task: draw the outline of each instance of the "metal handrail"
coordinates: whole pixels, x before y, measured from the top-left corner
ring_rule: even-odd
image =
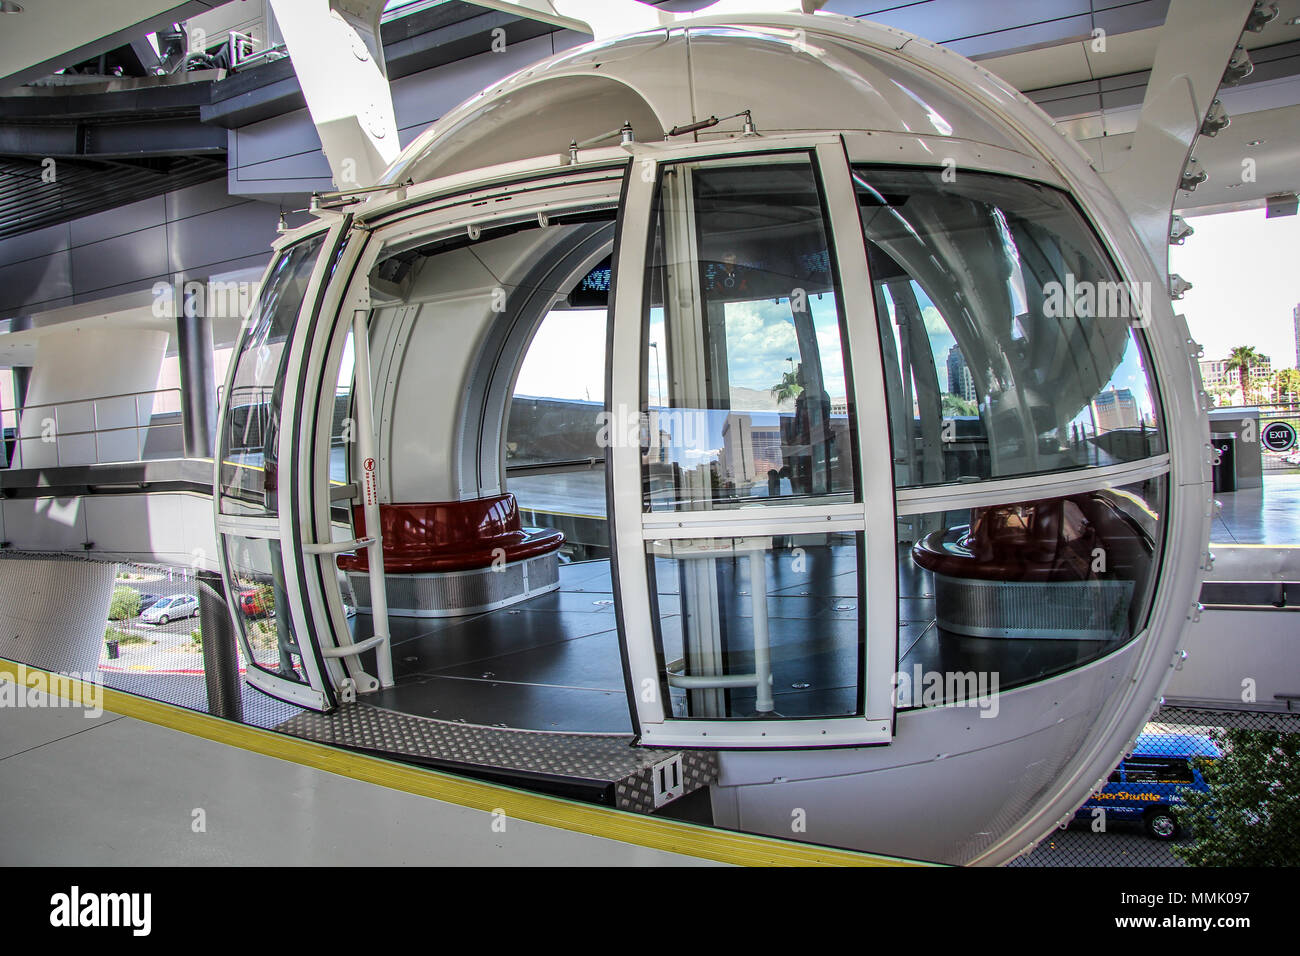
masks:
[[[555,474],[586,471],[594,470],[598,466],[604,467],[605,461],[604,456],[579,459],[573,459],[527,464],[507,465],[506,470],[507,476],[522,477],[544,474]]]
[[[148,397],[154,402],[157,396],[174,393],[180,398],[181,390],[178,386],[54,402],[25,404],[22,409],[11,409],[0,412],[0,431],[13,427],[16,434],[11,438],[5,437],[3,442],[7,450],[11,445],[15,451],[14,459],[5,463],[7,468],[20,469],[30,466],[23,451],[28,443],[54,447],[54,467],[63,467],[63,444],[65,439],[93,436],[93,461],[77,461],[72,464],[101,464],[144,460],[144,448],[150,428],[183,428],[182,422],[153,424],[154,411],[151,407],[147,421],[141,421],[140,397]],[[99,427],[100,403],[125,400],[133,400],[133,424]],[[105,454],[101,448],[100,435],[135,431],[134,458]],[[60,425],[60,415],[90,405],[92,427],[65,431]],[[42,425],[37,434],[23,435],[22,423],[35,415]],[[47,438],[45,424],[52,416],[40,414],[42,410],[52,410],[53,430]],[[34,467],[48,467],[52,464],[41,454],[41,460]]]

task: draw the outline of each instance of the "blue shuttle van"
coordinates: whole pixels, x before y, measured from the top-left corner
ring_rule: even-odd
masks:
[[[1092,821],[1094,808],[1103,808],[1109,818],[1143,823],[1149,836],[1161,840],[1171,840],[1179,834],[1180,828],[1175,808],[1184,802],[1180,790],[1187,789],[1204,791],[1209,789],[1194,758],[1219,759],[1222,752],[1208,736],[1194,734],[1149,734],[1140,735],[1133,750],[1111,775],[1099,794],[1092,795],[1077,812],[1076,821]]]

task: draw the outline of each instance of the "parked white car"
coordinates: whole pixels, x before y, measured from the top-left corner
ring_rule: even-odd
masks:
[[[146,623],[164,625],[173,620],[188,617],[197,617],[199,613],[199,606],[197,598],[192,595],[175,595],[162,598],[155,603],[141,614],[141,620]]]

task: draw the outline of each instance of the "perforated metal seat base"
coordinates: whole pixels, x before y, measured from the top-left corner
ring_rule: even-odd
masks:
[[[493,567],[451,572],[399,573],[385,575],[389,614],[394,616],[435,618],[460,616],[503,608],[559,588],[559,566],[557,553],[553,552]],[[358,609],[368,614],[371,609],[370,578],[366,573],[348,572],[348,578],[355,595]]]
[[[652,769],[662,762],[681,755],[682,797],[717,780],[717,757],[708,751],[681,751],[635,747],[630,735],[577,734],[490,727],[413,716],[359,702],[345,705],[330,713],[302,712],[274,728],[283,733],[328,744],[430,763],[453,770],[488,771],[493,778],[516,777],[517,785],[527,788],[532,780],[569,781],[578,789],[609,791],[617,809],[651,814],[657,809]]]
[[[954,577],[936,573],[934,579],[937,623],[943,630],[974,637],[1073,640],[1112,640],[1124,633],[1134,582],[1118,580],[1075,582],[1013,582]]]

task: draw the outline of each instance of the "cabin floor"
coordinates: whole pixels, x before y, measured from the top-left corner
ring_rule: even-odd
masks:
[[[561,565],[559,589],[506,608],[458,618],[390,618],[396,686],[364,697],[368,705],[414,716],[493,727],[543,731],[631,734],[608,559]],[[846,715],[858,711],[859,603],[855,555],[851,547],[808,548],[810,571],[795,576],[778,554],[767,559],[774,694],[777,716],[792,717]],[[936,624],[932,575],[915,567],[900,547],[899,671],[913,680],[917,666],[922,673],[979,672],[996,676],[998,690],[1036,679],[1097,655],[1107,645],[1099,641],[974,638],[943,632]],[[680,609],[676,571],[671,562],[655,561],[666,656],[681,656]],[[727,617],[735,621],[749,616],[748,571],[722,564],[720,598]],[[752,690],[733,690],[729,704],[732,714],[748,716],[753,704]],[[744,638],[729,656],[733,672],[753,666]],[[372,633],[368,614],[352,618],[358,639]],[[673,706],[678,716],[684,715],[685,693],[674,691]]]
[[[624,684],[608,560],[562,565],[560,589],[499,610],[455,618],[389,618],[396,686],[365,696],[368,704],[416,716],[517,729],[630,734],[632,730]],[[355,635],[368,636],[372,631],[368,613],[360,613],[353,619]]]

